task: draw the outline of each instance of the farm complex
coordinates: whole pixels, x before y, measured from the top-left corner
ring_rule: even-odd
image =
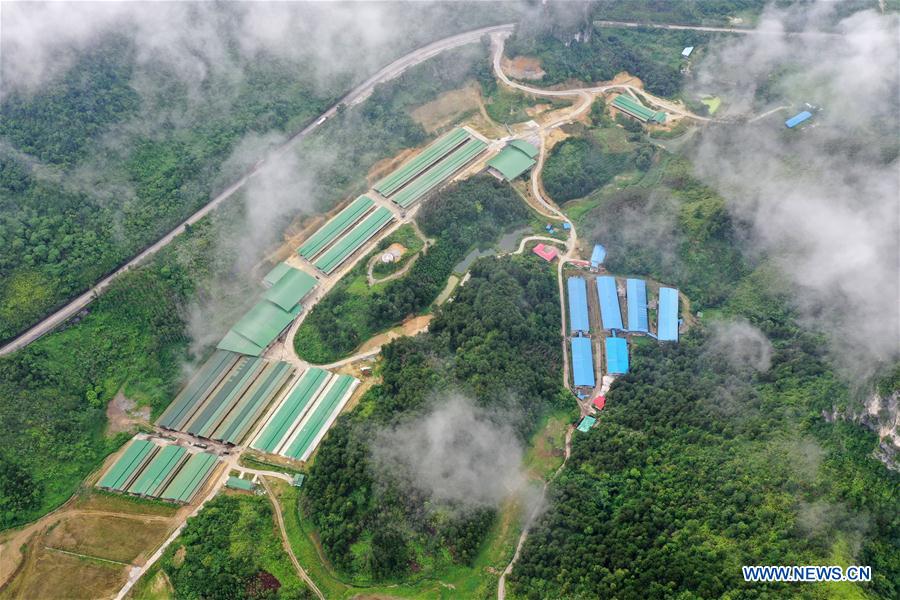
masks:
[[[626,277],[622,286],[622,280],[610,275],[594,274],[601,270],[606,251],[600,246],[596,246],[592,257],[590,273],[568,275],[566,283],[568,316],[568,330],[572,369],[572,387],[580,399],[603,396],[611,383],[611,377],[626,374],[629,369],[628,337],[642,335],[662,341],[677,341],[680,326],[678,289],[659,287],[655,298],[648,302],[647,280]],[[626,306],[627,328],[623,321],[622,300]],[[604,364],[607,378],[599,376]],[[649,306],[654,308],[655,319],[651,319]],[[587,285],[592,278],[594,285]],[[597,291],[595,295],[588,291]]]

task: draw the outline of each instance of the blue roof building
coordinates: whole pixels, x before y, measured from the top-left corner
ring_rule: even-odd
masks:
[[[602,324],[604,329],[613,330],[624,330],[622,319],[615,278],[611,276],[602,276],[597,278],[596,285],[600,303]]]
[[[592,269],[597,269],[601,266],[605,259],[606,255],[605,247],[599,244],[596,244],[593,249],[590,261]]]
[[[787,128],[793,128],[811,118],[812,114],[808,111],[803,111],[792,117],[784,122]]]
[[[588,387],[593,388],[595,384],[593,356],[590,338],[571,338],[571,343],[573,374],[573,382],[575,387]]]
[[[645,333],[649,332],[646,287],[645,280],[628,278],[626,282],[627,302],[628,330],[632,332],[641,332]]]
[[[678,341],[678,333],[679,323],[678,319],[679,307],[679,298],[677,289],[662,287],[659,291],[658,324],[657,338],[661,341]]]
[[[627,374],[629,367],[629,363],[627,343],[625,338],[608,337],[605,341],[607,372],[610,374]]]
[[[587,333],[590,327],[589,322],[587,298],[587,289],[585,280],[581,277],[569,277],[567,281],[570,328],[573,334],[580,332]]]

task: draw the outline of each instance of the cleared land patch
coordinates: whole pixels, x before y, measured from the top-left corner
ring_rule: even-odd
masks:
[[[139,558],[144,558],[166,538],[169,528],[156,521],[143,522],[139,516],[121,517],[104,515],[96,516],[81,514],[64,520],[51,530],[46,537],[43,545],[76,553],[123,562],[132,562]]]

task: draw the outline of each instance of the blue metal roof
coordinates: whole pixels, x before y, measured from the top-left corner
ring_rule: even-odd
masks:
[[[611,330],[615,329],[620,330],[624,329],[621,317],[621,313],[619,301],[616,288],[615,278],[611,276],[602,276],[597,278],[596,285],[600,302],[601,314],[603,328]]]
[[[593,356],[590,338],[571,338],[571,344],[573,371],[573,382],[576,387],[595,387]]]
[[[627,294],[628,331],[647,333],[649,328],[648,323],[646,284],[644,280],[628,278],[626,282]]]
[[[593,249],[590,261],[592,267],[596,267],[603,263],[605,259],[606,253],[605,247],[597,243]]]
[[[658,330],[657,338],[661,341],[678,341],[678,326],[679,298],[677,289],[662,287],[659,291]]]
[[[627,343],[625,338],[608,337],[605,341],[607,373],[612,374],[624,374],[628,372],[629,367],[629,363]]]
[[[587,289],[585,280],[580,277],[569,277],[567,281],[568,291],[568,299],[570,323],[570,328],[573,333],[578,331],[589,332],[589,321],[587,299]]]
[[[793,117],[785,121],[786,128],[792,128],[807,120],[813,116],[809,111],[802,111]]]

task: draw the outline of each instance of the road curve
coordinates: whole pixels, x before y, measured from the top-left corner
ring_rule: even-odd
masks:
[[[118,277],[158,252],[171,242],[189,226],[203,218],[231,196],[264,167],[266,163],[290,150],[294,145],[312,133],[328,120],[337,115],[340,106],[353,106],[362,102],[369,97],[377,85],[394,79],[411,67],[421,63],[447,50],[479,41],[483,35],[501,32],[512,32],[514,24],[504,24],[469,31],[442,39],[417,49],[387,65],[351,91],[312,122],[273,150],[237,180],[163,237],[97,283],[91,288],[10,341],[0,348],[0,356],[22,348],[61,325],[84,309]]]

